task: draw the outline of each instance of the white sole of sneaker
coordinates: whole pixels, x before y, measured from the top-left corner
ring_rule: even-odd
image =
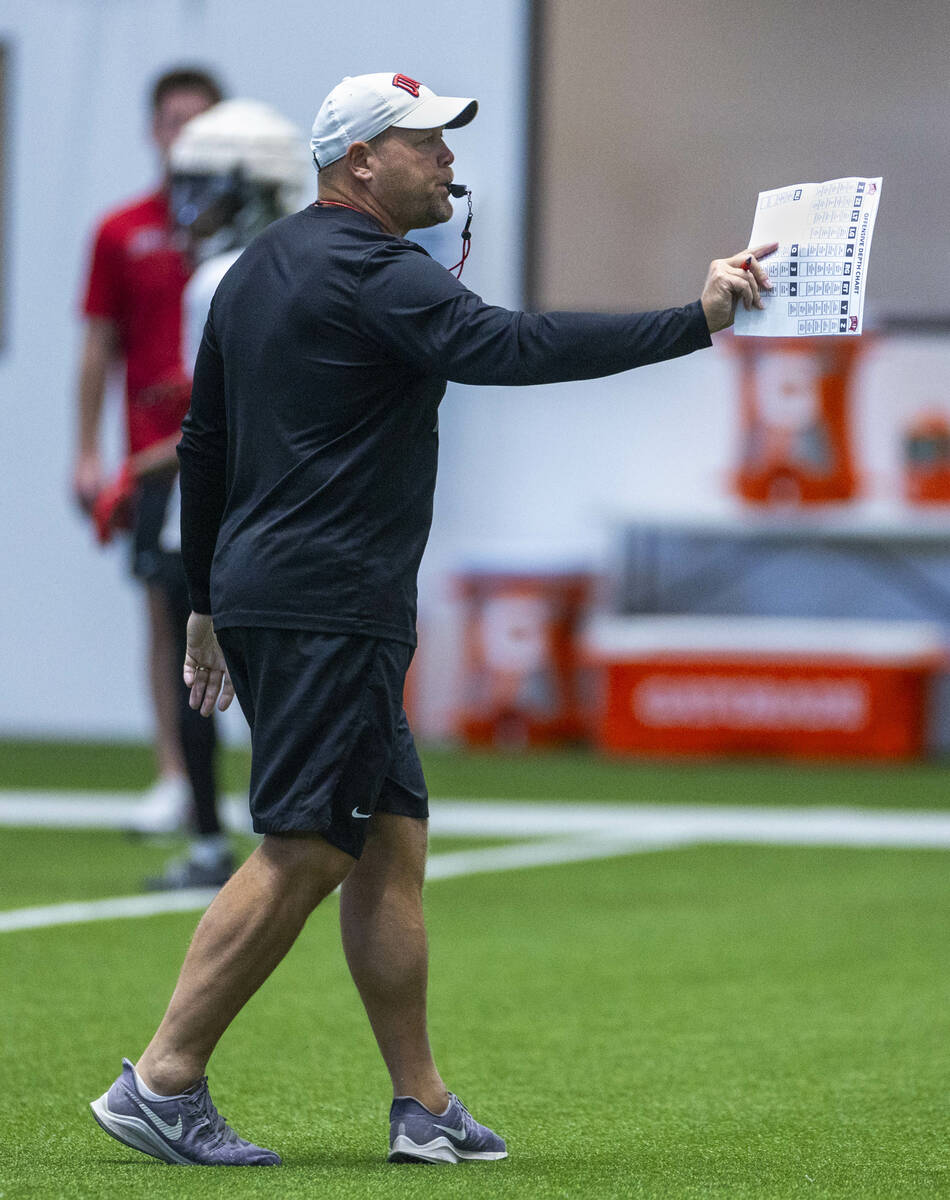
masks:
[[[90,1107],[97,1122],[105,1131],[118,1141],[134,1149],[175,1165],[195,1165],[192,1161],[178,1154],[161,1139],[144,1121],[131,1116],[115,1114],[110,1111],[106,1102],[108,1093],[90,1103]]]
[[[463,1161],[497,1161],[507,1157],[507,1151],[491,1152],[464,1151],[455,1146],[446,1138],[440,1137],[424,1144],[417,1144],[405,1135],[399,1135],[393,1140],[388,1158],[392,1162],[403,1162],[412,1161],[439,1164],[456,1164]]]

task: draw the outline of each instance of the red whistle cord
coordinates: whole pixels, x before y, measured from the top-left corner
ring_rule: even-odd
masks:
[[[471,237],[470,228],[473,217],[473,213],[471,192],[467,192],[468,213],[464,228],[461,233],[462,243],[462,255],[460,261],[448,270],[456,274],[456,278],[460,278],[465,263],[469,255],[471,247]]]

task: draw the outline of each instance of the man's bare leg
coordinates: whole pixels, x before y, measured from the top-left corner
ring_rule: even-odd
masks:
[[[136,1068],[146,1086],[160,1095],[175,1095],[187,1089],[202,1076],[213,1049],[232,1020],[287,953],[313,909],[340,884],[354,865],[354,859],[317,836],[297,837],[267,836],[218,894],[198,925],[164,1018]]]
[[[341,892],[341,929],[345,955],[393,1083],[394,1096],[413,1096],[435,1113],[444,1111],[450,1099],[433,1060],[428,1038],[426,1009],[428,950],[423,916],[422,891],[427,843],[427,821],[379,812],[372,817],[364,852],[345,880]]]

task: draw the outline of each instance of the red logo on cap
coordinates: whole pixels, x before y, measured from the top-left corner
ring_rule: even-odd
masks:
[[[420,94],[419,89],[421,85],[419,82],[407,76],[400,74],[396,74],[393,79],[393,86],[400,88],[404,90],[417,99]]]

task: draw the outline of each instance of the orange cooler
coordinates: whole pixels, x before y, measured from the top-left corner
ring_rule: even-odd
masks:
[[[586,650],[599,669],[602,696],[596,725],[598,746],[611,753],[670,755],[769,755],[796,758],[854,758],[911,761],[925,754],[929,681],[944,658],[940,627],[923,622],[791,619],[766,617],[661,617],[600,618],[587,629]]]
[[[843,337],[811,338],[777,338],[735,337],[730,344],[739,359],[742,432],[741,458],[733,481],[740,497],[751,504],[789,506],[824,504],[852,500],[859,487],[853,455],[850,411],[853,373],[866,339]]]
[[[464,700],[456,721],[456,730],[467,744],[504,746],[547,745],[581,740],[589,733],[588,720],[581,693],[581,667],[577,636],[585,618],[594,583],[593,577],[580,571],[472,570],[457,577],[456,587],[465,607],[463,684]]]

